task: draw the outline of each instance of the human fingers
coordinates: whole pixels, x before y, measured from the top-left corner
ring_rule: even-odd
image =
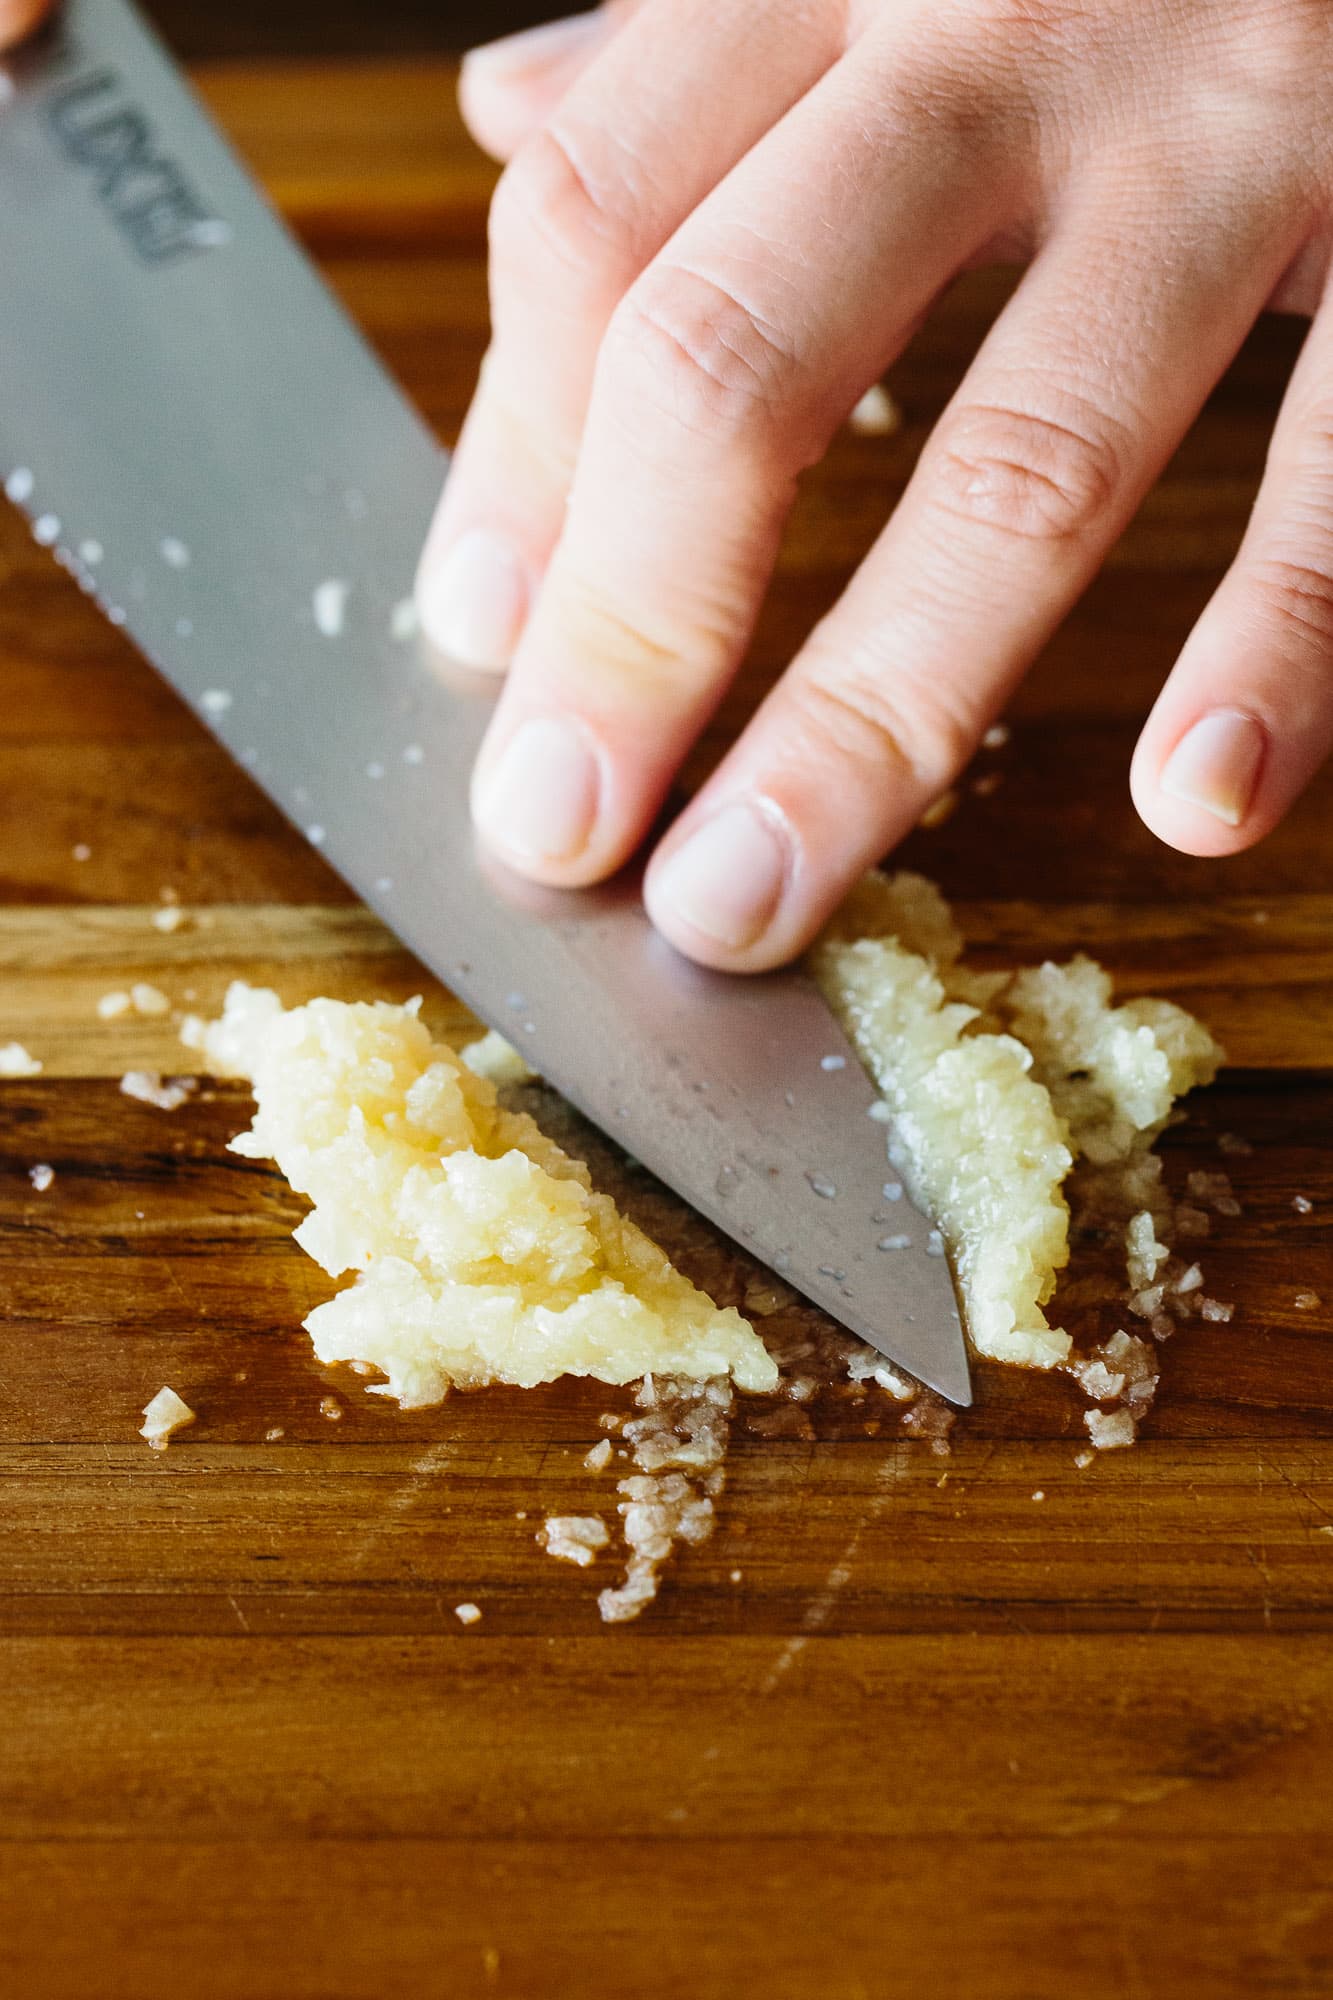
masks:
[[[551,114],[558,103],[632,11],[635,0],[608,0],[608,4],[487,43],[466,53],[459,79],[459,104],[472,136],[491,156],[506,162]]]
[[[752,970],[783,962],[807,944],[859,873],[897,843],[968,759],[986,725],[1093,574],[1248,328],[1291,250],[1265,212],[1220,231],[1211,203],[1146,214],[1119,186],[1087,188],[1079,202],[1066,202],[1059,225],[990,336],[930,441],[895,516],[848,589],[718,771],[668,834],[647,874],[647,903],[657,925],[688,954],[722,967]]]
[[[972,102],[953,114],[928,105],[925,79],[902,68],[887,88],[881,72],[850,57],[826,76],[696,212],[625,298],[603,346],[564,533],[478,763],[473,801],[484,839],[515,867],[547,882],[585,883],[612,871],[643,838],[689,745],[735,669],[749,637],[797,479],[971,249],[991,236],[1007,200],[1004,126]],[[857,189],[855,223],[830,227],[826,188]]]
[[[1251,846],[1278,823],[1333,748],[1333,298],[1325,296],[1287,390],[1254,509],[1238,556],[1196,625],[1145,726],[1132,763],[1131,786],[1137,809],[1150,828],[1171,845],[1197,855],[1225,855]]]
[[[491,216],[492,343],[419,570],[418,601],[424,630],[441,650],[473,666],[506,667],[561,528],[600,343],[620,298],[677,227],[743,154],[822,73],[837,53],[830,10],[779,0],[758,11],[746,0],[673,0],[671,7],[647,5],[631,17],[511,164],[498,188]],[[745,59],[762,25],[768,52],[762,65]]]

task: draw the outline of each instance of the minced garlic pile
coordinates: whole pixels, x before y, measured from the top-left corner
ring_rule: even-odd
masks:
[[[314,1208],[296,1232],[299,1243],[333,1277],[353,1270],[357,1281],[314,1310],[306,1322],[319,1360],[370,1362],[388,1378],[376,1388],[409,1408],[437,1403],[450,1389],[502,1382],[528,1387],[572,1373],[619,1385],[653,1374],[701,1379],[731,1376],[743,1389],[772,1390],[778,1373],[762,1342],[736,1311],[716,1308],[606,1196],[592,1191],[587,1168],[562,1152],[527,1116],[499,1106],[495,1087],[431,1037],[413,1005],[345,1004],[321,998],[285,1013],[275,993],[235,984],[219,1022],[187,1024],[187,1038],[218,1072],[248,1077],[258,1104],[253,1126],[231,1144],[245,1157],[272,1158]]]
[[[1061,1188],[1077,1158],[1102,1179],[1105,1200],[1151,1213],[1160,1205],[1160,1166],[1150,1149],[1178,1096],[1215,1076],[1223,1053],[1199,1022],[1169,1001],[1137,1000],[1114,1007],[1109,977],[1087,957],[1013,973],[977,974],[960,965],[963,941],[938,890],[918,875],[865,877],[814,953],[815,973],[884,1094],[893,1118],[892,1158],[920,1201],[933,1215],[950,1251],[971,1342],[982,1355],[1046,1369],[1067,1360],[1072,1342],[1042,1311],[1069,1256],[1069,1209]]]

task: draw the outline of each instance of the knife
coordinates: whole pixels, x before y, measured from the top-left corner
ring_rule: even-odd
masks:
[[[447,459],[212,125],[164,49],[126,0],[70,0],[56,24],[9,61],[0,114],[0,473],[35,534],[198,712],[247,771],[417,956],[601,1128],[722,1229],[831,1315],[954,1403],[970,1403],[968,1359],[950,1270],[889,1164],[873,1086],[822,997],[801,973],[730,979],[686,962],[648,924],[632,874],[596,891],[558,892],[527,886],[474,852],[466,785],[489,705],[409,633],[414,565],[445,474]],[[882,1253],[888,1223],[912,1245]]]

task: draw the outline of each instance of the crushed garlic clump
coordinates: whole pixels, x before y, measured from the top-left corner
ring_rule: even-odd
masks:
[[[771,1390],[778,1369],[740,1314],[715,1307],[607,1197],[592,1190],[586,1168],[562,1152],[527,1116],[500,1107],[493,1084],[473,1074],[418,1018],[417,1005],[347,1004],[322,998],[286,1012],[275,993],[237,983],[229,991],[221,1020],[187,1030],[215,1071],[248,1077],[258,1103],[254,1124],[231,1145],[247,1158],[274,1158],[292,1185],[314,1204],[296,1239],[332,1277],[353,1270],[356,1280],[305,1320],[321,1362],[371,1361],[388,1379],[372,1388],[409,1408],[434,1404],[451,1389],[500,1381],[527,1387],[570,1373],[622,1385],[654,1372],[697,1379],[732,1377],[744,1389]]]
[[[1164,1210],[1159,1163],[1150,1149],[1179,1095],[1215,1076],[1223,1053],[1200,1023],[1170,1002],[1140,998],[1115,1007],[1109,975],[1087,957],[1012,973],[978,974],[961,965],[962,938],[943,899],[929,881],[907,873],[864,877],[815,951],[815,972],[894,1114],[893,1160],[941,1228],[950,1252],[973,1345],[990,1358],[1046,1368],[1067,1360],[1072,1342],[1042,1312],[1069,1257],[1069,1209],[1061,1186],[1078,1160],[1082,1210],[1133,1211],[1127,1243],[1135,1289],[1158,1250],[1153,1223]]]

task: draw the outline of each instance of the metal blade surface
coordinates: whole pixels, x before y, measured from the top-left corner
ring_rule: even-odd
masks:
[[[246,769],[413,951],[594,1121],[719,1226],[831,1314],[954,1402],[970,1401],[967,1357],[947,1260],[926,1250],[930,1226],[905,1193],[890,1202],[885,1128],[868,1116],[877,1094],[822,998],[800,974],[734,980],[690,965],[652,931],[630,879],[575,896],[531,889],[477,858],[467,810],[467,780],[489,701],[452,680],[403,630],[415,562],[445,471],[445,456],[256,189],[151,33],[124,0],[70,0],[53,31],[11,63],[15,91],[0,107],[0,448],[9,496],[29,512],[37,535],[194,706]],[[877,1244],[906,1233],[913,1247],[885,1252]]]

